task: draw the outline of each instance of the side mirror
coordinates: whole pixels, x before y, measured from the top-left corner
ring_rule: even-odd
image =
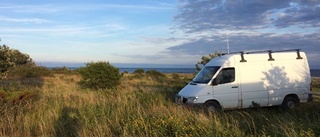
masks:
[[[217,80],[215,77],[212,81],[211,85],[214,86],[218,85]]]

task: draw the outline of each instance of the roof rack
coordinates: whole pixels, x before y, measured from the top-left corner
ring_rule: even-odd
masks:
[[[241,59],[240,62],[247,62],[244,58],[244,54],[248,54],[263,53],[268,52],[269,57],[268,61],[272,61],[276,60],[272,57],[272,53],[282,52],[295,51],[297,52],[297,58],[295,59],[303,59],[300,54],[300,50],[302,49],[289,49],[287,50],[274,50],[276,51],[270,50],[265,50],[255,51],[247,52],[243,51],[228,53],[222,53],[221,56],[232,54],[239,54],[241,55]]]

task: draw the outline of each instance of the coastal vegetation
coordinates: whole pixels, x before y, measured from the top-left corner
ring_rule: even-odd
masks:
[[[83,88],[78,84],[82,79],[80,75],[75,72],[69,73],[53,73],[53,76],[46,76],[42,77],[42,84],[40,85],[8,92],[2,89],[0,92],[0,111],[1,115],[0,124],[0,136],[213,136],[320,136],[320,99],[316,96],[313,102],[299,105],[296,109],[287,111],[277,107],[228,111],[217,113],[208,113],[200,109],[181,106],[174,104],[174,97],[192,78],[194,74],[160,74],[153,71],[148,73],[144,72],[137,74],[123,74],[120,84],[115,88],[102,90]],[[313,85],[315,92],[320,92],[320,79],[313,78]],[[30,80],[29,83],[38,82]]]
[[[105,62],[88,63],[86,67],[76,70],[71,70],[65,67],[61,68],[55,68],[50,70],[41,66],[36,66],[31,60],[24,64],[8,66],[3,73],[0,83],[0,136],[96,136],[291,136],[320,136],[320,100],[319,96],[314,96],[313,102],[301,104],[293,110],[286,111],[278,107],[260,108],[227,111],[215,113],[209,113],[202,109],[178,105],[174,104],[174,97],[194,76],[194,74],[164,74],[154,70],[149,70],[145,72],[143,69],[138,69],[132,73],[124,73],[120,74],[118,69]],[[320,78],[312,78],[313,92],[320,93]],[[105,82],[110,82],[110,78],[113,83],[112,87],[106,86],[97,87],[92,85],[98,85]],[[105,73],[113,72],[114,76],[104,80]],[[2,65],[7,63],[10,59],[2,60]],[[30,58],[25,54],[20,54],[25,57]]]
[[[79,83],[83,88],[100,89],[109,89],[114,88],[118,85],[120,84],[121,75],[119,69],[113,66],[108,62],[105,62],[101,61],[99,62],[95,62],[87,63],[85,67],[81,67],[79,70],[79,74],[81,75],[82,79]]]

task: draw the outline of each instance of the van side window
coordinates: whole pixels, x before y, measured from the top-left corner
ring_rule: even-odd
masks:
[[[235,81],[235,69],[233,68],[225,68],[221,70],[216,78],[217,80],[217,84],[221,84],[233,82]]]

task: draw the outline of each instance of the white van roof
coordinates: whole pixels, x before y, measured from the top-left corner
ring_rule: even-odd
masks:
[[[266,61],[271,61],[288,60],[307,59],[307,58],[304,52],[301,52],[300,49],[294,49],[292,50],[286,50],[276,51],[268,50],[264,51],[244,52],[244,51],[227,54],[222,54],[222,56],[215,57],[215,58],[206,64],[206,66],[222,66],[226,63],[229,67],[230,66],[237,62],[247,62]],[[292,52],[295,51],[297,52]]]

